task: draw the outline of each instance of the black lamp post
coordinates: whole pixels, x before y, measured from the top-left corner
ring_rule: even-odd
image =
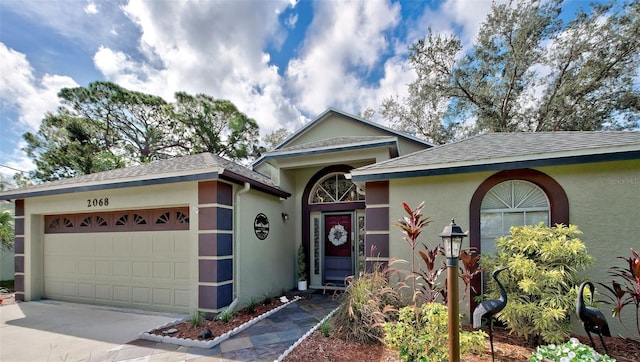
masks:
[[[449,336],[448,340],[449,344],[449,361],[454,362],[460,362],[459,323],[458,276],[458,259],[460,254],[463,238],[467,236],[458,225],[457,226],[452,218],[450,225],[445,226],[441,234],[439,235],[442,239],[446,257],[447,275],[448,323],[449,324],[448,331]]]

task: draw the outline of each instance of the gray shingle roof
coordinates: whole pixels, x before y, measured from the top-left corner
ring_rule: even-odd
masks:
[[[342,137],[336,137],[318,141],[311,142],[294,146],[281,148],[273,151],[266,154],[267,156],[288,153],[293,153],[299,151],[310,151],[323,149],[343,147],[353,145],[392,142],[396,142],[396,137],[382,136],[346,136]]]
[[[156,161],[150,163],[80,176],[72,178],[58,180],[0,193],[0,199],[9,199],[14,194],[26,195],[44,190],[67,189],[71,190],[87,185],[124,183],[143,180],[155,180],[173,177],[196,175],[206,173],[216,173],[227,176],[232,179],[245,179],[255,185],[260,189],[286,193],[265,176],[238,164],[210,153],[203,153],[192,155]]]
[[[493,133],[478,135],[456,142],[435,147],[390,160],[367,166],[357,169],[355,173],[392,172],[398,169],[419,169],[496,163],[510,161],[563,157],[575,154],[595,154],[619,151],[622,148],[640,150],[640,132],[532,132],[510,133]]]

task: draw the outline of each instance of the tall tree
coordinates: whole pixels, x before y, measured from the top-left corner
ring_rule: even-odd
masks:
[[[263,138],[263,142],[265,143],[267,150],[272,150],[286,139],[293,134],[293,132],[284,128],[279,128],[270,133],[266,134]]]
[[[60,91],[59,96],[66,107],[59,108],[61,113],[89,120],[101,129],[103,135],[101,141],[104,146],[123,156],[131,157],[132,161],[147,162],[157,159],[163,159],[186,153],[186,147],[181,139],[182,125],[172,117],[169,104],[160,97],[126,89],[114,83],[97,81],[92,83],[87,87],[65,88]]]
[[[203,94],[193,96],[183,92],[176,93],[176,104],[169,103],[157,96],[129,90],[110,82],[93,82],[87,87],[63,88],[58,95],[62,104],[55,113],[46,114],[37,133],[28,132],[23,135],[26,145],[24,149],[38,167],[28,177],[37,182],[53,180],[91,173],[193,153],[212,152],[229,159],[242,160],[251,158],[264,151],[258,144],[259,131],[257,122],[239,111],[229,100],[218,100]],[[30,181],[21,174],[13,177],[19,185],[24,185]]]
[[[464,51],[460,39],[453,35],[435,34],[429,30],[429,35],[410,46],[409,61],[417,74],[417,79],[409,85],[409,96],[405,98],[392,97],[384,100],[380,110],[383,116],[401,129],[436,143],[443,143],[456,137],[482,132],[626,129],[640,127],[640,91],[634,81],[640,67],[640,0],[633,0],[592,6],[589,12],[580,9],[571,21],[564,24],[560,18],[562,0],[537,1],[529,0],[498,4],[494,3],[471,49]]]
[[[5,250],[13,250],[15,237],[14,230],[14,220],[13,216],[10,211],[6,210],[0,210],[0,251]]]
[[[73,117],[67,114],[57,115],[48,113],[44,118],[37,133],[28,132],[23,135],[26,145],[23,149],[34,161],[37,169],[29,173],[29,178],[41,181],[49,181],[108,170],[124,166],[124,161],[104,146],[99,128],[91,119]]]
[[[244,160],[258,155],[265,150],[258,145],[259,135],[259,127],[256,121],[238,110],[232,102],[222,99],[216,99],[204,94],[190,95],[184,92],[177,92],[175,95],[176,101],[174,109],[175,118],[179,120],[186,127],[185,136],[191,153],[211,152],[223,157],[236,160]]]

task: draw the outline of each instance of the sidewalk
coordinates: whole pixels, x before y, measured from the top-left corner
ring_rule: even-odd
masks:
[[[218,345],[210,349],[187,347],[138,339],[109,351],[92,355],[86,362],[103,361],[228,361],[274,361],[310,329],[339,305],[331,295],[307,294],[307,298],[295,302]]]

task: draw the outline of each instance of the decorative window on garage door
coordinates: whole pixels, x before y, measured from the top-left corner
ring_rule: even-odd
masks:
[[[163,230],[189,230],[189,207],[182,207],[180,208],[170,208],[120,211],[73,214],[53,215],[49,215],[45,216],[45,233],[77,233],[102,232],[158,231]]]

